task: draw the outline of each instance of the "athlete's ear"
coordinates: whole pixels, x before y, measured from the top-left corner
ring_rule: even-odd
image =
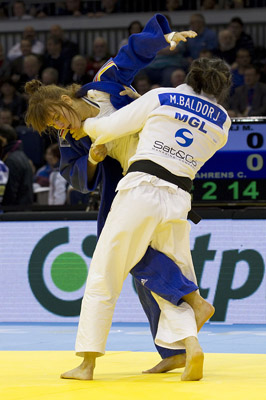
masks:
[[[71,98],[72,97],[68,97],[70,96],[64,94],[64,95],[61,96],[61,100],[71,106],[72,106],[73,102]]]

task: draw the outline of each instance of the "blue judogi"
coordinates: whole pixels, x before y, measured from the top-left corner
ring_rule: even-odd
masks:
[[[164,35],[171,32],[167,19],[160,14],[156,14],[146,25],[142,33],[131,35],[127,45],[122,47],[116,57],[110,59],[99,71],[92,82],[85,85],[78,91],[77,97],[86,96],[88,90],[93,89],[105,92],[110,94],[110,101],[117,110],[130,103],[132,99],[127,96],[120,96],[120,92],[124,90],[124,85],[130,86],[136,74],[153,60],[157,52],[166,46]],[[182,296],[198,289],[194,283],[185,278],[175,263],[164,254],[149,247],[144,257],[131,271],[135,281],[135,285],[143,308],[149,320],[153,338],[155,338],[160,314],[160,310],[150,291],[154,292],[176,305],[181,301]],[[60,171],[63,177],[77,190],[86,193],[96,188],[101,181],[102,185],[102,198],[98,218],[98,235],[100,234],[113,200],[117,184],[122,177],[122,169],[119,162],[107,156],[104,161],[98,164],[94,180],[88,185],[87,178],[87,163],[91,142],[89,136],[76,141],[69,132],[66,136],[68,146],[60,147],[61,156]],[[182,353],[185,350],[172,350],[156,346],[162,358]],[[141,282],[146,282],[144,287]]]

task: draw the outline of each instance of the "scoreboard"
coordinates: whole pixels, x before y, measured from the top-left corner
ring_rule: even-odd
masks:
[[[266,203],[266,117],[248,117],[250,118],[232,119],[232,123],[227,144],[221,149],[199,170],[193,183],[192,196],[193,204],[204,205],[232,204],[261,205]]]

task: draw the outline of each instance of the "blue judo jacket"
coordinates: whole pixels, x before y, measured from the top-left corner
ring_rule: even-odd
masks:
[[[115,108],[119,109],[128,104],[133,100],[127,96],[120,96],[120,92],[124,89],[124,85],[130,86],[136,74],[153,60],[158,51],[167,46],[164,35],[171,32],[167,19],[160,14],[156,14],[153,18],[150,19],[141,33],[130,35],[128,44],[122,47],[116,57],[110,59],[98,72],[95,77],[93,82],[87,84],[82,87],[77,94],[77,97],[81,97],[86,96],[88,90],[93,89],[105,92],[110,94],[110,101]],[[88,155],[91,144],[89,137],[82,138],[78,141],[74,140],[69,132],[65,138],[71,147],[60,147],[61,156],[60,165],[60,173],[75,189],[84,193],[93,190],[102,182],[102,200],[99,212],[98,221],[98,233],[100,233],[104,224],[115,194],[115,189],[119,181],[122,177],[122,170],[119,163],[115,160],[108,157],[98,165],[94,181],[88,184],[87,179],[87,163]]]
[[[118,110],[133,100],[127,96],[120,96],[120,92],[124,90],[124,86],[130,86],[136,74],[153,60],[158,51],[168,46],[163,35],[171,32],[167,19],[163,15],[157,14],[150,19],[141,33],[131,35],[127,45],[122,47],[116,57],[110,59],[98,72],[92,82],[82,86],[78,92],[77,97],[86,96],[88,90],[93,89],[105,92],[110,94],[110,102]],[[131,271],[134,278],[136,289],[145,312],[149,320],[153,337],[155,339],[160,313],[160,309],[150,292],[151,290],[176,305],[180,302],[181,296],[197,289],[196,285],[185,278],[174,262],[162,253],[149,247],[144,257]],[[114,198],[117,184],[122,177],[122,169],[119,162],[107,156],[104,161],[98,164],[94,180],[89,185],[87,179],[87,163],[91,142],[88,136],[77,141],[72,138],[71,134],[67,133],[66,138],[68,146],[60,148],[61,155],[60,166],[60,174],[77,190],[84,193],[94,190],[102,182],[102,196],[98,219],[98,236],[102,229]],[[183,352],[183,350],[171,350],[156,346],[163,359],[164,358]],[[146,282],[144,287],[141,282]]]

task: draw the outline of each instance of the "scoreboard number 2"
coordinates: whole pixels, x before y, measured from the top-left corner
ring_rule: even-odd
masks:
[[[217,195],[213,194],[215,193],[217,188],[217,184],[214,182],[206,182],[201,186],[205,189],[209,188],[207,192],[202,196],[202,200],[217,200]]]

